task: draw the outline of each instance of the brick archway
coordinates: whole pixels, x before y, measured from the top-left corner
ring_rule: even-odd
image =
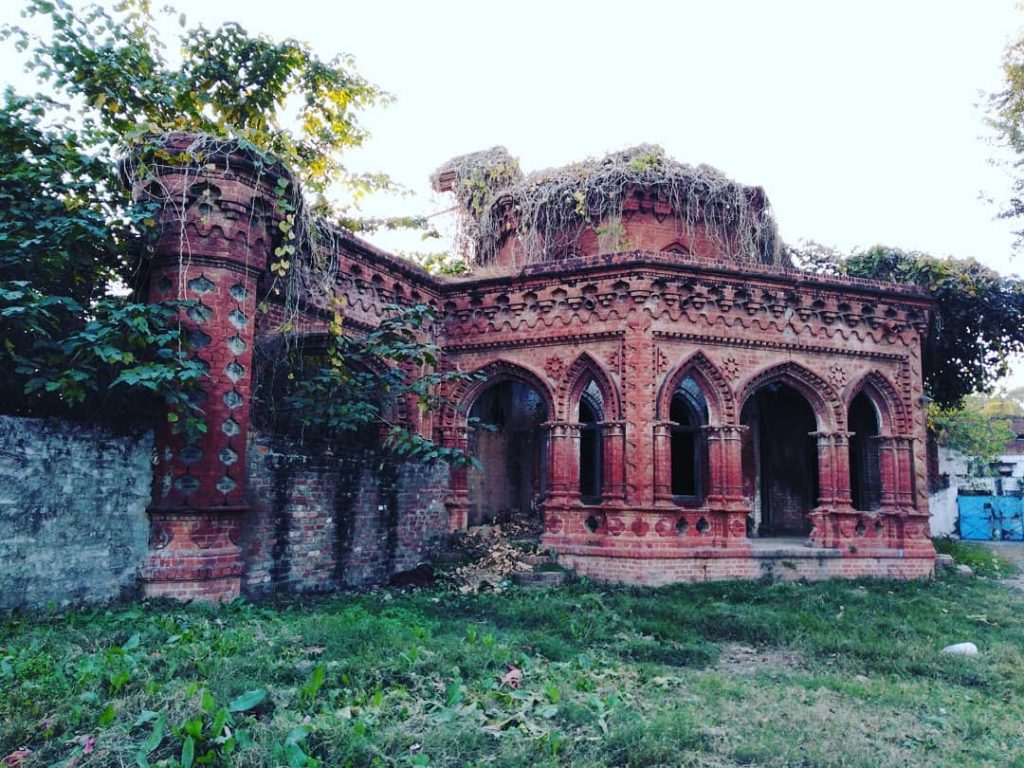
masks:
[[[740,404],[738,415],[751,397],[764,386],[774,383],[781,383],[789,385],[806,399],[814,412],[819,432],[828,433],[845,427],[846,419],[846,409],[845,404],[833,387],[818,375],[806,368],[794,362],[785,362],[765,369],[755,374],[739,387],[736,402]]]
[[[892,383],[881,371],[874,369],[855,380],[847,387],[844,400],[848,412],[861,394],[868,399],[874,408],[878,422],[879,433],[873,437],[876,444],[866,446],[853,431],[850,441],[851,465],[850,469],[851,501],[859,509],[872,505],[856,504],[864,494],[855,492],[857,484],[864,482],[861,466],[854,466],[855,450],[870,457],[873,471],[878,472],[877,505],[879,509],[890,510],[902,508],[913,509],[917,504],[914,482],[915,468],[913,426],[906,404]],[[863,466],[867,460],[862,455],[857,457]]]
[[[582,392],[590,380],[594,381],[603,398],[605,411],[602,417],[608,421],[614,421],[622,418],[621,400],[619,391],[611,377],[601,364],[585,351],[579,356],[562,377],[558,392],[558,405],[557,418],[567,421],[574,421],[573,411],[574,405],[578,402]]]
[[[864,393],[872,402],[877,410],[881,429],[891,435],[903,434],[909,431],[906,405],[892,384],[881,371],[874,369],[849,384],[844,395],[844,407],[847,412],[858,394]]]
[[[444,427],[466,428],[469,413],[476,399],[487,389],[504,381],[516,381],[536,390],[544,403],[549,419],[556,413],[556,399],[542,376],[526,367],[503,359],[499,359],[490,362],[474,370],[475,378],[461,382],[450,395],[444,411]]]
[[[736,423],[738,418],[736,407],[736,400],[724,376],[710,359],[700,350],[689,356],[681,363],[664,380],[658,392],[656,402],[656,418],[667,421],[672,398],[681,383],[688,377],[692,377],[700,387],[708,404],[709,413],[708,417],[709,425],[716,426]]]

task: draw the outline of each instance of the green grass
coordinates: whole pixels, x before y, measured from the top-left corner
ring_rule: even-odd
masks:
[[[987,580],[945,578],[932,582],[719,583],[647,590],[576,584],[545,592],[520,591],[464,596],[435,592],[319,598],[261,606],[241,603],[221,608],[157,604],[9,619],[0,624],[0,758],[20,748],[31,750],[21,766],[219,765],[246,766],[566,765],[821,766],[1024,766],[1024,673],[1024,596]],[[969,639],[980,647],[977,659],[943,656],[941,647]]]
[[[992,578],[1006,578],[1014,575],[1018,570],[1014,562],[1001,554],[992,547],[981,544],[946,538],[938,538],[933,541],[937,553],[953,555],[955,563],[969,565],[976,575]]]

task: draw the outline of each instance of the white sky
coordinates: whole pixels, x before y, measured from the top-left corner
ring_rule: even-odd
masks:
[[[993,220],[995,208],[980,199],[983,193],[1000,199],[1009,187],[1004,172],[989,165],[994,150],[985,143],[981,92],[999,89],[1001,50],[1024,23],[1012,0],[763,1],[587,2],[520,0],[514,3],[374,0],[347,2],[228,0],[177,0],[191,23],[239,22],[250,31],[306,40],[324,57],[350,52],[364,76],[397,96],[397,102],[362,119],[373,135],[366,147],[350,155],[350,165],[361,170],[383,170],[419,194],[415,198],[364,205],[366,213],[432,212],[449,204],[433,198],[426,181],[431,171],[451,156],[503,144],[527,172],[642,143],[659,143],[678,161],[712,164],[736,180],[765,187],[786,240],[812,239],[845,250],[882,243],[944,255],[971,256],[1006,273],[1023,269],[1010,258],[1010,224]],[[387,248],[442,250],[446,245],[380,235],[375,241]],[[20,2],[0,0],[0,20],[15,21]],[[15,81],[9,46],[3,47],[0,63]]]

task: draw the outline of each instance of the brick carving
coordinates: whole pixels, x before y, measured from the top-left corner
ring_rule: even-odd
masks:
[[[728,355],[723,360],[721,366],[722,373],[730,381],[734,381],[738,378],[741,368],[740,364],[733,355]]]
[[[559,356],[549,356],[544,363],[544,369],[550,379],[557,382],[561,379],[566,367],[566,364],[563,358]]]

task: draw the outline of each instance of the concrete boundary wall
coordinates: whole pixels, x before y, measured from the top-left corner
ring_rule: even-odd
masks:
[[[99,427],[59,421],[0,416],[0,611],[102,602],[136,593],[138,582],[138,571],[147,554],[149,525],[146,513],[152,482],[152,434],[124,436]]]

